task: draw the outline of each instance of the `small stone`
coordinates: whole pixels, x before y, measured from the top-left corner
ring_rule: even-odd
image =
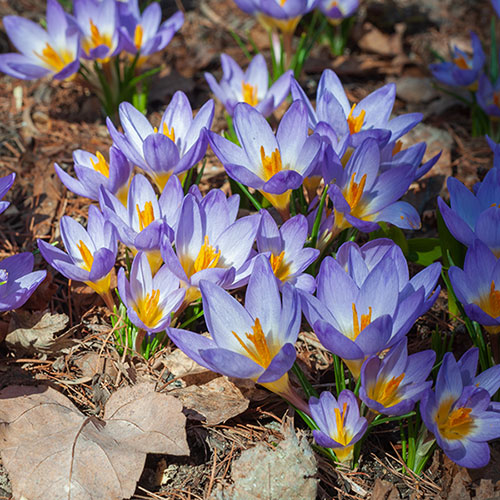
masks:
[[[432,80],[426,77],[416,77],[408,76],[406,77],[402,77],[396,80],[396,93],[397,97],[406,102],[415,104],[422,103],[427,103],[438,97],[438,93],[433,85]]]

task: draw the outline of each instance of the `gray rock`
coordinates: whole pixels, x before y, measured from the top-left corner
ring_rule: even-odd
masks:
[[[315,500],[317,493],[317,469],[316,460],[307,439],[303,436],[299,439],[290,425],[285,430],[285,439],[273,450],[263,443],[259,443],[253,448],[243,451],[239,459],[232,464],[232,476],[233,484],[225,489],[220,489],[212,495],[212,500],[286,500]]]
[[[405,77],[402,77],[396,80],[396,96],[407,103],[427,103],[438,97],[438,93],[432,83],[431,79],[427,77],[414,77],[409,76]]]

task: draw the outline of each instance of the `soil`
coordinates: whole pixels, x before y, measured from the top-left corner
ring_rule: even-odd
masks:
[[[159,360],[173,349],[170,344],[149,362],[137,356],[119,358],[109,341],[110,319],[102,302],[85,287],[67,280],[48,267],[37,251],[37,238],[53,243],[59,241],[58,221],[65,214],[84,222],[89,202],[67,191],[54,173],[53,163],[72,166],[72,150],[105,151],[112,144],[97,100],[78,79],[61,83],[45,80],[24,83],[3,75],[0,79],[0,176],[16,171],[16,182],[6,198],[12,202],[0,221],[0,259],[22,251],[36,252],[35,269],[49,269],[49,278],[24,307],[23,311],[47,310],[68,315],[76,346],[67,352],[24,357],[16,356],[0,343],[0,385],[49,383],[69,397],[85,415],[99,415],[109,395],[121,385],[141,380],[154,381],[163,391],[174,378]],[[394,113],[424,112],[424,126],[436,150],[443,150],[442,158],[426,178],[414,184],[407,198],[422,211],[425,235],[436,236],[436,195],[445,194],[445,177],[454,175],[471,187],[492,165],[492,155],[484,139],[470,137],[471,124],[467,108],[433,90],[427,66],[434,61],[433,51],[446,55],[448,43],[467,43],[468,31],[474,29],[488,46],[489,19],[493,15],[489,3],[472,0],[396,0],[375,2],[370,0],[362,3],[345,55],[335,59],[324,44],[315,48],[306,64],[300,82],[312,98],[321,73],[326,67],[336,70],[353,102],[389,81],[399,82],[408,77],[425,79],[430,88],[430,99],[423,102],[415,88],[398,97]],[[134,498],[209,499],[218,486],[231,480],[231,462],[256,442],[274,442],[283,438],[279,427],[290,409],[274,395],[261,392],[246,412],[222,424],[208,426],[198,420],[188,420],[188,437],[192,456],[184,458],[149,455]],[[165,51],[151,59],[150,64],[163,67],[152,84],[148,113],[156,121],[176,89],[186,92],[194,108],[199,108],[211,95],[203,75],[206,70],[220,77],[220,54],[225,51],[244,66],[246,58],[230,34],[234,31],[247,43],[249,33],[263,54],[269,55],[267,34],[254,20],[240,11],[231,0],[162,1],[165,13],[171,14],[177,3],[186,9],[186,23]],[[493,463],[486,470],[471,474],[452,464],[438,451],[422,477],[402,473],[398,429],[387,426],[372,434],[364,446],[359,467],[353,471],[337,469],[318,454],[319,499],[338,498],[484,498],[487,491],[500,495],[497,443],[493,445]],[[444,291],[432,310],[417,322],[409,337],[412,352],[430,347],[430,334],[437,329],[445,339],[455,330],[456,355],[463,353],[471,343],[460,323],[449,319]],[[315,384],[332,383],[331,358],[304,334],[298,344],[299,361]],[[102,351],[112,364],[127,366],[112,377],[103,370],[90,380],[69,385],[65,381],[83,377],[77,362],[87,353]],[[0,17],[13,14],[40,20],[46,11],[43,0],[0,0]],[[214,187],[230,188],[219,161],[210,152],[201,186],[204,191]],[[6,473],[0,463],[0,498],[10,498],[10,487]],[[213,129],[220,132],[225,126],[223,107],[217,103]],[[0,30],[0,52],[12,51],[5,33]],[[0,341],[8,328],[9,315],[0,318]],[[447,134],[436,136],[436,129]],[[202,330],[203,323],[193,325]]]

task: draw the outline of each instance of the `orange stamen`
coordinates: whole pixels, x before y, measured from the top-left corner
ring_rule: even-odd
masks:
[[[268,180],[277,173],[283,170],[282,162],[280,153],[278,149],[271,153],[271,156],[266,156],[265,151],[262,145],[260,149],[261,156],[261,160],[263,167],[265,180]]]
[[[194,263],[194,273],[202,270],[216,267],[221,255],[221,251],[220,250],[216,252],[215,248],[210,245],[208,235],[205,235],[204,242]]]
[[[161,319],[163,315],[163,310],[158,307],[160,295],[159,289],[155,289],[157,290],[152,290],[151,294],[147,293],[145,297],[141,297],[137,302],[134,308],[137,314],[146,327],[154,327]]]
[[[257,86],[252,86],[251,84],[244,82],[242,82],[242,89],[243,101],[248,104],[254,107],[258,104],[257,90]]]
[[[137,24],[134,31],[134,44],[137,50],[141,49],[142,44],[143,36],[144,31],[142,26],[139,24]]]
[[[252,343],[249,345],[242,340],[234,331],[232,333],[245,351],[252,360],[264,368],[268,367],[273,357],[267,344],[267,340],[263,331],[259,318],[256,318],[254,326],[252,328],[254,334],[246,333],[245,335],[247,339]]]
[[[453,62],[461,69],[465,69],[463,70],[469,69],[469,65],[466,60],[464,56],[460,56],[458,57],[453,59]]]
[[[359,202],[362,197],[367,178],[367,174],[363,175],[359,183],[356,183],[354,179],[355,179],[356,173],[353,173],[351,178],[347,192],[343,193],[345,198],[352,210],[357,206]]]
[[[154,215],[153,206],[151,201],[147,201],[145,204],[144,209],[141,211],[138,204],[136,204],[136,208],[138,215],[139,224],[140,232],[146,227],[153,222],[155,218]]]
[[[474,427],[474,419],[470,414],[472,410],[471,408],[462,407],[451,410],[453,404],[453,400],[448,399],[441,404],[435,416],[439,431],[444,438],[452,440],[461,439],[468,436]]]
[[[349,126],[350,134],[356,133],[360,131],[362,127],[366,113],[363,109],[358,116],[354,117],[353,114],[355,107],[356,109],[356,104],[353,104],[349,114],[347,120]]]
[[[371,323],[372,308],[369,306],[369,314],[361,314],[361,324],[359,323],[358,314],[355,303],[352,303],[353,323],[353,336],[352,340],[355,340],[360,333]]]
[[[56,72],[60,71],[67,65],[74,60],[74,56],[68,51],[64,49],[58,52],[48,43],[46,43],[41,55],[34,50],[34,54],[50,69]]]
[[[90,161],[95,171],[99,172],[107,178],[109,178],[109,165],[102,154],[101,153],[97,151],[96,156],[98,160],[96,163],[93,159],[94,158],[90,158]]]
[[[79,250],[84,263],[85,264],[81,267],[85,270],[90,272],[93,262],[93,256],[92,254],[86,245],[81,239],[77,245],[78,250]]]

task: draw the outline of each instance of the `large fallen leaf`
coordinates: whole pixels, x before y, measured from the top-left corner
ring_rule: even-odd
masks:
[[[5,339],[6,345],[17,354],[28,355],[42,354],[43,355],[56,353],[73,345],[76,342],[70,338],[72,331],[57,336],[66,326],[69,320],[68,316],[64,314],[52,314],[49,312],[41,311],[34,313],[30,313],[26,311],[18,311],[12,315],[8,333]]]
[[[182,412],[182,404],[173,397],[154,392],[153,385],[143,384],[117,390],[110,398],[106,406],[104,420],[94,417],[86,417],[64,395],[49,387],[10,386],[0,392],[0,426],[1,458],[11,480],[14,499],[45,500],[121,500],[131,497],[142,471],[147,453],[178,455],[189,455],[185,432],[185,418]]]

